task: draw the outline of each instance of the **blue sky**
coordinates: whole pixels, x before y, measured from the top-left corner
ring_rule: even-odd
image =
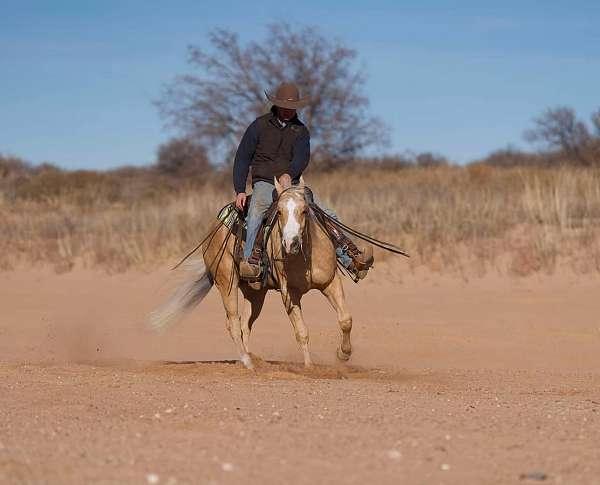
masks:
[[[160,95],[161,87],[175,76],[186,72],[186,46],[207,44],[207,33],[216,26],[237,31],[243,40],[262,38],[267,23],[280,21],[319,26],[326,34],[339,38],[358,51],[369,77],[366,89],[373,111],[391,126],[392,142],[389,152],[434,150],[462,164],[510,144],[523,147],[522,132],[531,125],[531,119],[549,106],[572,105],[584,119],[600,105],[600,2],[596,1],[413,1],[226,1],[213,2],[193,1],[25,1],[0,0],[0,153],[10,153],[35,162],[48,161],[69,168],[102,168],[153,162],[157,145],[176,133],[164,129],[152,101]]]

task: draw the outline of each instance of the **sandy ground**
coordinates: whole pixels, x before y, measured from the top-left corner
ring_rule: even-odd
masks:
[[[271,294],[252,335],[252,351],[263,359],[254,373],[231,361],[237,357],[224,327],[223,311],[216,291],[186,320],[163,335],[148,334],[143,327],[144,315],[163,299],[169,288],[166,271],[114,275],[79,270],[59,276],[42,269],[0,273],[0,483],[116,483],[225,484],[406,483],[415,484],[566,483],[600,483],[600,280],[563,275],[525,279],[491,276],[468,281],[429,274],[394,277],[391,268],[380,267],[360,286],[347,282],[347,296],[354,319],[352,359],[346,365],[335,361],[338,331],[333,312],[319,294],[309,294],[304,303],[316,368],[304,371],[289,322],[275,293]]]

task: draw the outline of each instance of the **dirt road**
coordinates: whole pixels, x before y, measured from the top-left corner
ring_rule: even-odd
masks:
[[[353,334],[355,353],[347,365],[334,361],[338,334],[334,315],[319,294],[309,295],[304,305],[316,368],[306,372],[277,294],[270,295],[252,337],[252,351],[263,359],[255,373],[228,361],[237,357],[226,333],[219,297],[214,291],[192,316],[160,337],[143,331],[143,316],[165,296],[165,271],[110,276],[81,270],[58,276],[42,269],[0,273],[0,483],[300,483],[600,483],[600,287],[597,280],[563,275],[523,280],[492,276],[467,282],[454,278],[423,274],[396,279],[382,266],[366,284],[346,286],[355,324]]]

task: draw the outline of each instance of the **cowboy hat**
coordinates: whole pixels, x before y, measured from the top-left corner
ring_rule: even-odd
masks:
[[[293,109],[298,109],[304,107],[309,102],[310,98],[306,96],[300,99],[298,87],[292,83],[286,83],[284,82],[279,85],[274,95],[271,94],[265,91],[265,94],[269,101],[274,105],[282,108]]]

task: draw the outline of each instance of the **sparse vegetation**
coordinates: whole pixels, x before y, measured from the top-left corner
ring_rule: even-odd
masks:
[[[344,221],[377,237],[396,242],[414,256],[407,263],[412,268],[425,266],[434,271],[471,274],[493,270],[522,276],[537,272],[551,272],[564,264],[577,273],[600,272],[600,169],[572,167],[554,168],[527,167],[497,168],[482,163],[464,167],[442,165],[421,167],[391,160],[370,164],[365,162],[332,172],[308,173],[307,181],[321,197],[337,211]],[[125,169],[109,172],[66,172],[55,169],[37,170],[16,163],[17,175],[7,168],[0,179],[1,269],[9,269],[20,265],[51,264],[58,271],[67,271],[78,265],[101,268],[113,272],[134,268],[149,268],[175,261],[198,242],[218,210],[232,198],[229,174],[211,171],[208,177],[168,177],[153,169]],[[379,253],[380,261],[388,256]]]

